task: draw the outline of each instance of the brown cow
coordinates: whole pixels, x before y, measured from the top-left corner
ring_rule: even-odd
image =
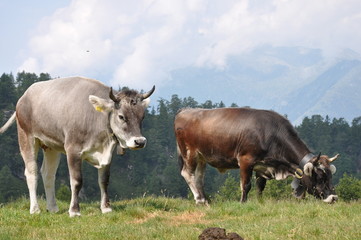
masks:
[[[298,135],[288,120],[273,111],[259,110],[247,108],[224,108],[211,110],[201,109],[183,109],[176,115],[174,127],[177,143],[178,157],[181,168],[181,174],[188,184],[194,196],[196,203],[207,203],[203,189],[205,168],[207,163],[222,172],[228,169],[240,168],[242,196],[241,201],[247,201],[247,195],[251,187],[251,181],[252,171],[256,172],[257,179],[256,184],[260,195],[269,179],[284,179],[288,176],[299,177],[292,183],[297,197],[303,197],[306,191],[327,202],[332,202],[338,199],[331,182],[332,174],[337,170],[330,163],[336,159],[338,155],[330,159],[325,155],[314,156]]]

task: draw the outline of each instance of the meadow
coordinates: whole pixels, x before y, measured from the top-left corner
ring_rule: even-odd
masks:
[[[68,202],[59,202],[60,213],[53,214],[45,211],[46,203],[44,199],[40,201],[42,213],[35,215],[30,215],[28,211],[29,201],[24,197],[15,201],[0,206],[0,239],[47,239],[51,240],[62,239],[160,239],[168,240],[175,239],[197,239],[204,229],[211,227],[218,227],[225,228],[228,232],[236,232],[245,239],[334,239],[361,239],[361,202],[346,202],[340,201],[334,204],[330,205],[314,199],[298,200],[283,200],[265,199],[261,201],[253,199],[243,204],[235,201],[217,202],[213,203],[209,206],[196,206],[193,201],[179,198],[148,197],[112,202],[113,212],[102,215],[97,202],[81,203],[82,217],[70,218],[67,211]]]

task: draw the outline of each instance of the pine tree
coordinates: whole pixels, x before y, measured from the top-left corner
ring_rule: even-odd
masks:
[[[14,83],[14,79],[12,75],[3,74],[0,78],[0,110],[9,110],[14,109],[17,99],[16,93],[16,89]]]
[[[4,165],[0,171],[0,203],[4,203],[17,198],[24,194],[26,191],[26,183],[18,179],[12,175],[9,167]]]

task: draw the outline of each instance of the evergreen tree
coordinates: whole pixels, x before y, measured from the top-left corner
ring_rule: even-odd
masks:
[[[238,180],[229,172],[227,175],[227,177],[222,186],[220,186],[219,190],[215,196],[215,200],[218,201],[230,201],[228,200],[235,201],[239,201],[241,198],[241,193],[240,184]]]
[[[23,72],[18,73],[16,78],[17,90],[18,98],[21,97],[28,87],[29,87],[33,84],[40,81],[43,81],[51,79],[50,75],[46,73],[41,73],[39,78],[35,73],[27,73],[23,71]]]
[[[191,97],[187,97],[189,98],[184,98],[183,101],[183,107],[186,108],[195,108],[199,107],[199,105],[197,101],[195,101],[195,99]]]
[[[199,104],[193,97],[189,97],[181,99],[175,93],[169,101],[165,99],[159,99],[157,106],[146,110],[142,131],[147,140],[147,147],[138,151],[127,150],[124,156],[114,155],[112,162],[109,193],[112,200],[136,197],[140,197],[144,194],[160,195],[176,197],[186,197],[189,191],[188,187],[180,173],[178,163],[173,125],[175,116],[179,109],[188,107],[193,108],[199,107],[208,108],[225,107],[223,102],[215,103],[209,100]],[[351,126],[343,119],[331,119],[327,116],[314,115],[310,117],[306,117],[296,129],[301,137],[315,154],[319,152],[331,156],[337,153],[342,154],[335,163],[337,170],[334,180],[336,184],[344,173],[351,174],[357,178],[361,178],[361,117],[353,119]],[[0,135],[0,182],[13,183],[17,180],[20,186],[12,187],[11,191],[0,187],[1,201],[8,201],[10,195],[14,198],[27,192],[24,180],[24,164],[19,152],[17,140],[16,126],[14,125],[5,133]],[[36,82],[50,79],[50,75],[46,73],[38,75],[30,73],[22,72],[17,74],[16,81],[12,75],[3,74],[0,78],[0,120],[2,125],[10,117],[15,108],[16,101],[30,85]],[[208,166],[206,170],[205,183],[205,190],[212,198],[218,191],[234,193],[234,188],[239,188],[239,170],[232,170],[225,174],[220,174],[215,168]],[[88,164],[83,165],[84,186],[82,192],[82,197],[91,200],[98,200],[100,195],[97,178],[97,170]],[[62,157],[57,174],[56,186],[60,189],[56,193],[66,195],[64,184],[69,182],[69,176],[65,156]],[[272,197],[275,193],[278,196],[288,195],[289,185],[287,181],[271,181],[266,185],[265,194]],[[230,107],[238,107],[235,103]],[[39,167],[42,161],[39,157]]]
[[[178,111],[178,110],[182,108],[182,103],[181,99],[177,96],[179,95],[172,95],[171,101],[170,102],[168,106],[170,115],[173,117],[175,116]]]
[[[16,91],[14,80],[14,78],[12,74],[8,75],[7,74],[3,74],[0,78],[0,110],[9,109],[9,110],[13,108],[14,108],[15,105],[17,100]]]
[[[0,173],[0,203],[4,203],[17,198],[21,196],[25,191],[26,186],[25,182],[22,181],[18,179],[12,175],[9,167],[5,165],[1,168]]]
[[[347,174],[344,174],[336,188],[337,193],[338,193],[343,200],[348,201],[357,200],[361,198],[361,180],[357,179],[354,177]]]
[[[211,100],[207,100],[205,103],[201,104],[201,107],[207,109],[211,109],[215,107],[212,102]]]

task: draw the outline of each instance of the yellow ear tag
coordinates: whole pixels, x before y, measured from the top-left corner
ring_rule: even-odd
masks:
[[[103,111],[102,107],[98,106],[97,105],[95,109],[97,110],[95,111],[102,112]]]
[[[303,175],[303,171],[299,168],[297,168],[295,172],[295,176],[296,178],[301,179]]]

